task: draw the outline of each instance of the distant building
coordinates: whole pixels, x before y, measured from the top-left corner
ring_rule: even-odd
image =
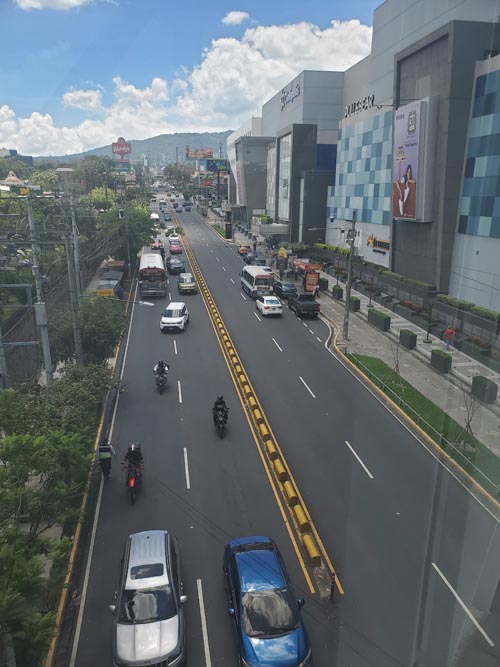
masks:
[[[29,166],[33,167],[33,156],[28,156],[20,155],[16,149],[12,149],[0,148],[0,157],[5,158],[13,158],[24,163]]]

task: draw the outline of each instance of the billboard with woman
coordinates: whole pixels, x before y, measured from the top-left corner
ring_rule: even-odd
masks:
[[[393,192],[392,196],[393,202],[393,218],[416,219],[417,213],[418,156],[419,146],[420,103],[406,105],[395,112],[393,154]]]

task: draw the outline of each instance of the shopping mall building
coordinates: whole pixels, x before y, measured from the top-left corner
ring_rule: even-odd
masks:
[[[345,72],[302,72],[262,106],[262,116],[227,138],[234,189],[232,201],[244,211],[241,221],[257,230],[262,213],[274,222],[264,229],[292,241],[324,241],[333,245],[347,245],[353,218],[356,222],[355,247],[358,256],[401,274],[435,285],[438,289],[497,311],[500,305],[500,0],[387,0],[374,11],[372,53]]]

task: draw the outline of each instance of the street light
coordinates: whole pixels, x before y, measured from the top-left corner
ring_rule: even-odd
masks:
[[[350,250],[348,258],[348,263],[346,289],[345,306],[343,328],[343,339],[348,340],[349,315],[350,309],[350,297],[352,285],[352,260],[354,252],[355,231],[356,219],[356,211],[352,210],[352,218],[350,222],[352,223],[351,230],[351,240]]]
[[[432,299],[428,301],[429,309],[428,322],[427,331],[427,335],[425,339],[422,341],[425,343],[431,343],[430,335],[432,320],[431,321],[432,316],[432,312],[434,304],[434,302]]]

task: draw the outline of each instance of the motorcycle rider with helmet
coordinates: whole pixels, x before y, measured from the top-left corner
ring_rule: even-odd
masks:
[[[140,443],[130,443],[127,451],[122,462],[122,465],[126,466],[127,471],[126,480],[126,485],[128,485],[129,474],[128,470],[130,465],[134,468],[139,478],[140,473],[144,465],[143,455],[141,449]]]
[[[213,417],[214,423],[217,423],[217,413],[222,411],[224,419],[224,423],[227,423],[228,417],[229,408],[228,408],[224,399],[222,395],[219,395],[214,403],[212,411],[213,413]]]

